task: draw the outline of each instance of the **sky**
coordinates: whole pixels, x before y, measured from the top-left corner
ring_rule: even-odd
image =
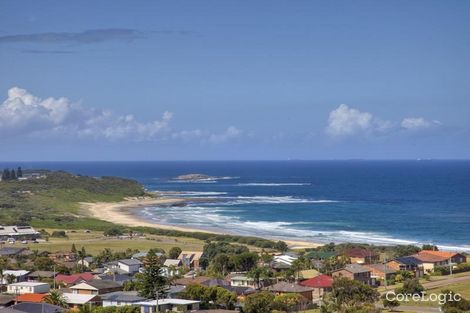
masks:
[[[392,159],[469,159],[470,154],[470,1],[361,1],[118,1],[44,1],[0,0],[0,161],[183,160]]]

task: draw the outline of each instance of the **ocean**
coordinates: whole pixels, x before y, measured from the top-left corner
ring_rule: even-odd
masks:
[[[201,161],[135,162],[48,162],[0,163],[0,167],[21,165],[25,168],[35,168],[60,169],[83,175],[102,176],[120,176],[137,180],[153,191],[177,191],[188,197],[210,198],[210,201],[190,203],[187,207],[147,207],[136,213],[150,221],[167,224],[274,238],[321,242],[358,242],[376,244],[414,244],[433,243],[445,249],[470,250],[470,161],[447,161],[427,160],[405,161],[374,161],[352,160],[348,161]],[[186,182],[176,181],[175,176],[190,173],[200,173],[216,177],[216,179]]]

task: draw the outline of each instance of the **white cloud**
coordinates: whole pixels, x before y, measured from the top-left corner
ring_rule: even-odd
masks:
[[[407,117],[402,120],[401,124],[400,124],[402,128],[409,130],[411,130],[424,129],[441,125],[440,121],[435,120],[431,121],[427,120],[422,117]]]
[[[171,112],[165,111],[161,118],[147,122],[140,121],[133,115],[117,115],[111,111],[87,107],[72,102],[66,98],[52,98],[42,99],[33,95],[24,89],[13,87],[8,92],[8,97],[0,106],[0,133],[18,136],[33,136],[37,137],[58,136],[65,136],[86,139],[86,138],[101,139],[112,141],[120,140],[141,141],[166,140],[170,139],[187,141],[194,140],[216,144],[225,142],[241,136],[243,132],[232,125],[220,133],[213,133],[201,129],[173,131],[170,126],[173,116]]]
[[[342,136],[353,135],[359,132],[367,131],[373,127],[373,115],[367,112],[362,112],[358,110],[353,108],[349,108],[346,104],[341,104],[338,108],[330,112],[328,120],[328,125],[326,131],[329,135],[334,136]]]
[[[13,87],[8,92],[8,97],[0,106],[0,129],[2,133],[23,134],[30,135],[75,134],[81,137],[88,137],[112,139],[128,138],[134,140],[149,140],[157,138],[168,130],[172,116],[172,112],[164,112],[161,119],[148,122],[139,121],[132,115],[119,116],[109,111],[85,107],[64,98],[52,98],[42,99],[33,95],[24,89]]]
[[[242,131],[234,126],[231,126],[221,133],[219,133],[211,134],[207,140],[211,143],[219,144],[217,143],[223,143],[229,140],[237,138],[241,136],[242,135]]]

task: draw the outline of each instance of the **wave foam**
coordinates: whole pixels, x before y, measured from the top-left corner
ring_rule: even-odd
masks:
[[[306,203],[334,203],[339,201],[324,199],[315,200],[309,199],[299,198],[291,196],[239,196],[234,198],[228,198],[230,199],[234,199],[223,204],[228,205],[253,204],[285,204]]]
[[[311,185],[311,183],[239,183],[236,185],[241,186],[304,186]]]

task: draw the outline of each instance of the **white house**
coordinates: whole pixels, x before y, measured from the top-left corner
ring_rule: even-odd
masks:
[[[77,263],[84,266],[89,268],[93,262],[93,257],[86,257],[82,260],[79,260]]]
[[[253,278],[250,278],[245,275],[241,274],[240,275],[232,276],[230,279],[230,285],[234,287],[244,287],[257,288],[256,283]]]
[[[296,259],[297,261],[297,257],[294,257],[290,255],[284,254],[282,255],[278,255],[273,257],[273,262],[278,263],[280,263],[288,266],[292,266],[292,264]]]
[[[88,305],[97,304],[101,302],[101,301],[100,297],[94,294],[83,294],[67,293],[63,293],[62,295],[69,306],[70,307],[79,307],[83,305]]]
[[[159,299],[158,302],[158,310],[156,309],[157,305],[157,300],[142,301],[134,304],[141,307],[141,313],[152,313],[159,312],[176,311],[177,308],[179,312],[188,312],[199,309],[199,305],[200,301],[193,300],[177,299]]]
[[[146,301],[147,299],[143,297],[138,296],[137,291],[116,291],[118,292],[113,292],[101,295],[102,303],[102,307],[115,306],[120,306],[135,305],[139,302]]]
[[[183,264],[182,260],[176,259],[166,259],[161,270],[162,270],[162,274],[166,277],[172,277],[179,274],[180,272],[180,268],[181,268]]]
[[[113,261],[108,263],[104,266],[107,268],[107,271],[117,270],[118,273],[134,274],[139,272],[140,268],[141,268],[143,263],[137,259],[121,259],[123,260]]]
[[[49,292],[51,286],[47,283],[35,282],[18,282],[20,283],[15,283],[7,285],[7,293],[14,294],[18,294],[39,293],[45,293]]]
[[[8,284],[8,277],[10,276],[14,276],[15,278],[14,282],[21,282],[27,280],[27,275],[31,272],[24,270],[4,270],[3,272],[3,276],[0,280],[1,284],[4,285]]]

